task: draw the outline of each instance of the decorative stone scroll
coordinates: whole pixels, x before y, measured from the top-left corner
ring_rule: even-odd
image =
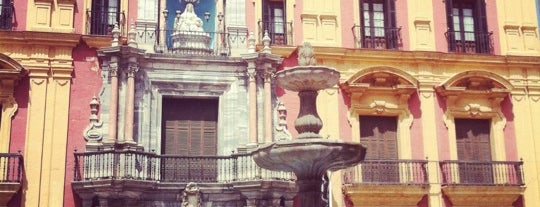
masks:
[[[91,101],[90,104],[91,112],[90,119],[89,117],[90,122],[85,129],[83,133],[83,136],[88,143],[91,144],[96,144],[102,141],[103,135],[102,129],[103,123],[103,122],[99,120],[98,115],[98,109],[100,104],[97,98],[94,96]]]

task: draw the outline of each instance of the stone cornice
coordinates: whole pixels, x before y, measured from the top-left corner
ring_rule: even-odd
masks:
[[[62,46],[75,47],[79,42],[81,34],[63,33],[44,32],[28,31],[0,31],[0,43],[13,44],[27,44],[47,46]]]
[[[113,39],[112,36],[98,36],[86,35],[82,35],[82,40],[91,48],[102,48],[106,47],[111,46],[112,40]]]
[[[314,47],[315,55],[318,59],[329,59],[345,61],[384,62],[396,61],[402,63],[423,63],[432,64],[435,62],[440,65],[448,64],[455,65],[460,65],[490,67],[513,67],[536,68],[540,68],[540,57],[536,56],[505,56],[493,55],[471,54],[446,53],[442,52],[418,51],[375,50],[327,47]]]

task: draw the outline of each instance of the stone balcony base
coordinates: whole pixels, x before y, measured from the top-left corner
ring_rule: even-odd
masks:
[[[525,189],[525,187],[517,186],[444,186],[442,189],[443,193],[447,196],[454,207],[512,207],[514,202],[518,199]]]
[[[0,183],[0,207],[3,206],[7,206],[7,203],[10,201],[14,194],[16,194],[19,189],[20,189],[21,185],[20,183]]]
[[[404,207],[409,206],[407,207],[417,206],[417,203],[421,200],[423,196],[427,195],[429,191],[429,187],[425,185],[381,185],[359,184],[354,184],[350,185],[344,185],[343,188],[344,195],[352,202],[354,206],[371,207]]]

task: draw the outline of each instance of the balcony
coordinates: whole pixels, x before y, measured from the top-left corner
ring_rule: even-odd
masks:
[[[493,54],[492,36],[493,32],[474,32],[458,31],[448,30],[445,34],[448,44],[449,52],[464,53],[492,54]]]
[[[400,49],[402,46],[401,32],[401,28],[387,27],[365,27],[358,25],[352,26],[352,32],[354,37],[355,43],[355,48],[385,49]]]
[[[0,192],[0,206],[7,206],[7,204],[11,199],[12,196],[20,189],[21,185],[23,165],[23,160],[21,154],[7,153],[0,153],[0,187],[1,191]]]
[[[168,30],[156,29],[158,30],[145,29],[143,33],[139,33],[137,37],[139,42],[150,43],[149,41],[153,41],[154,45],[154,49],[156,53],[180,54],[183,55],[208,56],[229,56],[231,53],[231,48],[228,46],[231,45],[231,38],[236,38],[225,32],[208,32],[190,31]],[[158,38],[151,38],[153,37],[160,37]]]
[[[228,156],[189,156],[159,155],[154,153],[130,150],[104,150],[94,152],[74,153],[75,159],[73,188],[83,200],[92,201],[96,196],[100,199],[109,199],[113,194],[125,199],[134,199],[130,196],[137,194],[136,199],[144,203],[160,202],[165,203],[174,203],[178,201],[178,197],[188,182],[194,182],[199,185],[202,193],[210,197],[220,197],[228,202],[243,202],[253,196],[265,196],[269,198],[278,199],[287,197],[292,200],[296,190],[291,173],[271,171],[260,168],[254,162],[250,154],[235,154]],[[116,189],[124,189],[120,194]]]
[[[523,162],[501,161],[441,161],[440,165],[442,176],[443,191],[453,204],[458,206],[465,204],[479,206],[512,206],[512,203],[517,200],[524,190],[523,166]]]
[[[118,25],[119,31],[120,29],[121,34],[125,34],[126,24],[124,12],[99,11],[87,10],[87,18],[86,27],[87,25],[86,31],[88,35],[94,35],[111,36],[115,25]]]
[[[262,44],[262,39],[264,36],[265,31],[267,31],[269,36],[271,40],[271,45],[287,46],[293,46],[293,37],[292,22],[285,22],[263,21],[258,21],[258,35],[259,39],[258,42]]]
[[[355,167],[344,170],[342,174],[343,178],[343,191],[346,197],[356,206],[391,206],[395,205],[408,206],[414,206],[420,201],[422,197],[428,193],[428,179],[426,169],[427,160],[366,160]]]
[[[11,2],[7,4],[2,4],[2,1],[0,1],[0,30],[10,30],[12,29],[12,25],[14,10],[13,3]]]

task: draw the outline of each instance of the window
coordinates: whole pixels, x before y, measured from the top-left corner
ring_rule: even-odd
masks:
[[[360,0],[361,20],[361,27],[362,47],[365,48],[388,49],[398,49],[399,31],[396,27],[395,8],[394,0]]]
[[[123,26],[120,23],[120,0],[93,0],[92,2],[91,11],[89,11],[90,30],[90,34],[99,35],[110,35],[116,23],[119,27]]]
[[[491,48],[489,39],[491,34],[487,32],[486,12],[484,0],[446,0],[448,29],[447,36],[449,47],[449,51],[453,52],[474,53],[489,53]]]
[[[491,160],[490,129],[491,124],[489,119],[455,119],[456,133],[456,142],[458,158],[459,161],[465,161],[459,163],[460,184],[493,183],[493,172]]]
[[[268,31],[269,36],[271,39],[271,44],[283,45],[287,45],[287,35],[286,33],[287,29],[285,19],[286,21],[285,10],[285,1],[278,1],[264,0],[262,6],[263,12],[262,28],[260,32],[260,37],[262,37],[265,31]]]
[[[162,110],[162,154],[178,156],[178,157],[195,156],[213,156],[217,155],[217,131],[218,99],[184,99],[164,98]],[[217,164],[215,159],[207,159],[171,158],[169,159],[164,159],[162,171],[164,179],[177,180],[192,178],[195,176],[202,180],[212,180],[217,178]],[[194,170],[190,169],[190,166],[204,166],[198,167]]]
[[[385,162],[385,161],[398,159],[397,142],[397,117],[369,116],[360,116],[360,143],[361,143],[368,148],[365,159],[365,163],[362,164],[362,178],[364,182],[399,182],[399,165],[395,162]]]
[[[13,5],[11,0],[0,0],[0,30],[10,30],[12,26],[13,10]]]

